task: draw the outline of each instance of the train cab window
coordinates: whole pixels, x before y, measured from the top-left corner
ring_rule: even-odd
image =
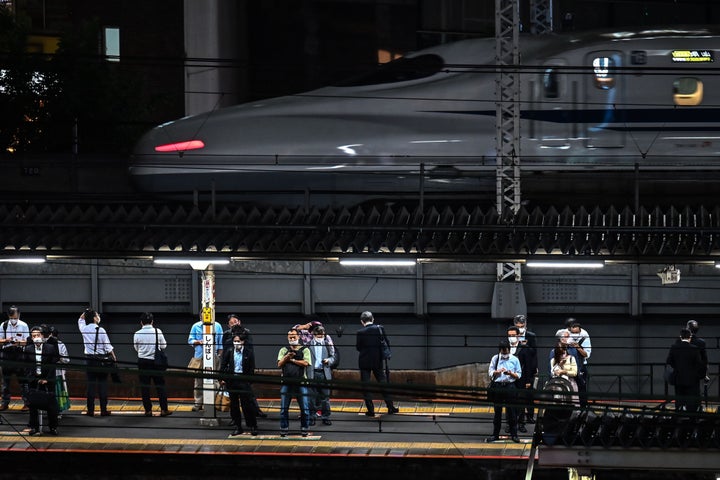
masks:
[[[593,67],[594,81],[596,88],[606,90],[612,89],[615,85],[615,81],[613,69],[615,63],[613,59],[609,57],[595,57],[592,62]]]
[[[675,105],[693,106],[701,104],[703,97],[703,82],[697,78],[687,77],[676,79],[673,83],[673,97]]]
[[[435,54],[426,54],[408,58],[401,58],[380,66],[373,71],[335,84],[335,86],[341,87],[362,86],[400,82],[415,80],[431,76],[441,71],[445,65],[443,58]]]
[[[544,97],[552,99],[559,97],[559,79],[558,73],[555,69],[551,68],[547,68],[544,73],[543,78],[543,83]]]

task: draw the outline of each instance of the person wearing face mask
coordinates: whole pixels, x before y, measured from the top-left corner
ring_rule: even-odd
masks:
[[[324,327],[320,326],[316,326],[313,330],[314,339],[308,346],[312,355],[313,375],[313,379],[319,381],[330,381],[332,378],[332,371],[331,366],[335,359],[335,348],[333,343],[328,341]],[[315,424],[315,412],[320,411],[323,425],[332,425],[330,418],[331,413],[330,404],[330,389],[324,385],[314,385],[310,388],[312,392],[310,413],[311,411],[310,422],[311,426]]]
[[[41,395],[37,400],[33,400],[36,396],[30,395],[29,410],[29,424],[30,430],[27,435],[40,435],[40,410],[46,410],[48,419],[48,433],[52,435],[58,435],[57,429],[58,425],[58,413],[57,402],[55,397],[56,365],[59,359],[58,351],[54,345],[45,341],[41,327],[37,326],[31,329],[32,344],[25,346],[23,351],[25,364],[27,365],[26,372],[30,391]],[[38,403],[40,399],[44,400],[42,405]]]
[[[511,346],[507,340],[502,340],[498,346],[499,353],[491,358],[488,370],[488,375],[491,381],[488,391],[488,395],[492,401],[494,410],[493,425],[493,433],[491,437],[486,438],[486,442],[493,442],[499,440],[502,421],[503,407],[506,412],[506,417],[512,442],[520,443],[517,431],[517,413],[514,405],[517,401],[516,390],[516,383],[522,376],[522,370],[519,359],[510,353]]]
[[[551,377],[555,378],[560,377],[570,382],[573,391],[577,392],[578,388],[576,379],[578,375],[578,365],[576,357],[568,351],[573,347],[568,347],[568,338],[563,336],[556,344],[553,350],[552,356],[550,361]],[[573,403],[578,404],[579,400],[577,396],[573,396]]]
[[[162,369],[155,365],[156,348],[163,351],[167,348],[167,342],[162,331],[153,325],[154,317],[151,312],[145,312],[140,315],[141,328],[134,333],[133,340],[133,346],[138,354],[138,366],[141,395],[145,416],[152,417],[152,403],[150,395],[150,386],[153,382],[157,390],[161,417],[171,416],[168,406],[168,401],[165,386],[165,378]]]
[[[30,332],[27,324],[20,319],[20,309],[15,306],[11,306],[8,310],[8,319],[2,323],[2,338],[0,338],[2,364],[2,402],[0,405],[0,410],[8,410],[11,397],[11,391],[10,386],[13,375],[16,377],[19,385],[23,402],[22,412],[29,410],[27,399],[27,395],[28,387],[22,366],[18,362],[22,361],[23,348],[27,345],[27,341],[30,336]]]
[[[230,406],[230,412],[235,428],[230,436],[235,436],[243,434],[242,419],[244,414],[246,424],[250,429],[251,435],[256,436],[258,431],[256,412],[256,407],[253,402],[254,397],[250,381],[255,369],[255,362],[253,349],[246,346],[248,338],[246,334],[235,334],[232,338],[232,348],[224,349],[220,367],[222,375],[221,386],[229,392]]]
[[[300,332],[293,328],[287,334],[288,345],[281,348],[278,353],[277,364],[282,371],[282,376],[280,393],[281,397],[280,418],[280,437],[286,437],[289,430],[289,408],[292,398],[295,397],[299,405],[301,417],[301,433],[303,437],[308,437],[309,419],[309,390],[304,380],[312,377],[313,369],[309,368],[312,363],[312,355],[308,348],[300,344]]]
[[[524,336],[521,336],[517,327],[511,326],[507,331],[510,348],[510,353],[516,356],[521,364],[522,375],[515,383],[518,393],[518,413],[517,417],[518,429],[519,433],[527,433],[525,422],[534,423],[532,402],[533,398],[532,392],[535,378],[537,374],[538,368],[537,354],[536,349],[529,347]]]
[[[117,362],[114,349],[104,328],[100,327],[101,319],[100,314],[91,309],[86,309],[80,316],[78,320],[78,327],[82,335],[87,367],[87,391],[86,396],[87,408],[86,415],[94,416],[95,395],[99,398],[101,416],[108,416],[112,413],[107,409],[108,397],[107,383],[108,375],[108,368],[102,365],[99,356],[109,356],[113,361]]]
[[[537,349],[537,343],[536,334],[527,328],[527,316],[522,314],[515,316],[513,320],[514,326],[518,328],[519,335],[525,337],[527,347]]]

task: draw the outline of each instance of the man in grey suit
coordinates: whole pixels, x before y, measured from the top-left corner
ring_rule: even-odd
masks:
[[[310,412],[310,426],[315,424],[316,411],[320,410],[323,425],[331,425],[330,390],[326,385],[322,385],[322,382],[332,380],[332,366],[335,360],[335,348],[333,343],[327,338],[324,326],[315,326],[312,331],[313,339],[307,346],[312,354],[313,377],[313,381],[318,383],[311,386],[312,395],[310,401],[311,405]]]

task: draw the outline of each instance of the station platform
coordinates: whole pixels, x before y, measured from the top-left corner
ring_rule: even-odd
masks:
[[[262,477],[273,478],[266,470],[288,467],[319,465],[329,468],[362,468],[365,472],[391,464],[400,469],[393,478],[405,478],[405,473],[437,469],[497,471],[509,469],[517,473],[526,468],[531,449],[532,425],[527,425],[529,432],[520,434],[520,443],[512,442],[509,438],[489,443],[484,440],[492,433],[491,407],[464,403],[396,401],[401,413],[389,415],[383,403],[376,401],[376,417],[367,417],[362,399],[333,399],[332,425],[323,425],[319,418],[307,437],[300,436],[299,412],[294,401],[291,406],[289,435],[281,438],[279,426],[279,399],[258,399],[267,417],[258,419],[258,435],[230,436],[233,429],[228,412],[192,412],[192,399],[170,399],[171,416],[161,417],[156,402],[154,416],[146,418],[140,399],[112,399],[109,403],[110,416],[85,415],[85,398],[72,398],[72,407],[61,415],[57,437],[48,433],[27,436],[28,413],[21,411],[22,403],[15,398],[8,409],[0,413],[0,451],[29,455],[58,453],[62,461],[92,453],[94,459],[105,454],[112,455],[108,461],[122,471],[135,462],[135,455],[140,455],[145,466],[151,463],[171,465],[173,469],[182,467],[190,458],[199,463],[197,455],[211,455],[213,464],[243,465],[249,460],[264,472]],[[67,468],[79,468],[76,463]]]
[[[27,426],[29,415],[16,398],[7,410],[0,412],[0,456],[33,466],[34,472],[51,474],[58,479],[125,477],[130,474],[139,479],[168,475],[181,479],[195,477],[188,473],[202,470],[204,478],[226,478],[229,471],[240,469],[246,478],[316,479],[317,468],[329,475],[342,474],[342,479],[394,478],[450,478],[458,476],[491,480],[530,478],[538,480],[568,478],[568,473],[591,463],[602,470],[601,479],[657,479],[689,464],[681,459],[692,458],[697,467],[716,457],[716,450],[683,449],[595,448],[531,448],[535,424],[526,425],[528,432],[519,432],[520,442],[514,442],[506,435],[493,442],[485,441],[492,434],[492,407],[486,404],[450,401],[398,401],[399,414],[388,414],[383,402],[375,401],[376,417],[367,417],[362,399],[332,399],[332,425],[323,425],[319,419],[305,438],[300,435],[299,411],[294,400],[290,407],[290,435],[281,438],[279,424],[280,398],[258,399],[267,417],[258,419],[258,435],[242,434],[235,437],[228,412],[216,412],[213,405],[206,411],[192,411],[192,399],[178,398],[170,400],[170,416],[161,417],[156,401],[153,417],[146,417],[139,398],[111,398],[109,405],[111,416],[85,415],[85,398],[72,398],[71,409],[62,413],[57,436],[47,433],[29,436]],[[694,471],[690,468],[682,473],[685,479],[704,479],[708,469]],[[529,477],[524,476],[530,467],[533,474]]]

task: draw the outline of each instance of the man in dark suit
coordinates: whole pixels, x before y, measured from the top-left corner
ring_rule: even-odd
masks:
[[[374,324],[374,318],[371,312],[367,311],[361,314],[360,320],[363,327],[356,333],[356,348],[359,353],[358,362],[361,382],[365,383],[370,380],[371,372],[378,383],[385,383],[388,381],[383,366],[383,362],[381,338],[384,336],[384,331],[381,326]],[[363,393],[367,411],[364,414],[371,417],[375,415],[374,406],[371,393],[365,389]],[[391,396],[383,390],[382,394],[388,409],[389,414],[399,413],[399,409],[394,406]]]
[[[672,367],[675,373],[676,411],[698,412],[700,404],[700,392],[699,383],[700,379],[704,377],[704,367],[699,348],[691,343],[692,333],[686,328],[681,330],[680,337],[680,341],[672,345],[666,360],[666,363]]]
[[[242,414],[245,415],[246,424],[251,430],[251,435],[256,436],[258,432],[257,427],[256,407],[253,403],[254,397],[250,383],[247,377],[254,374],[255,362],[253,349],[245,346],[247,339],[246,334],[237,334],[232,337],[232,348],[224,349],[220,367],[223,378],[220,383],[228,391],[230,400],[230,414],[236,428],[230,436],[236,436],[243,433],[242,422]]]
[[[705,340],[698,336],[699,326],[697,320],[689,320],[686,327],[691,333],[691,338],[690,343],[698,347],[700,351],[701,359],[704,366],[704,372],[703,376],[706,382],[710,380],[707,378],[708,364],[708,359]]]
[[[23,347],[23,357],[26,364],[26,377],[28,381],[29,391],[28,395],[29,401],[29,412],[30,416],[29,423],[30,430],[27,435],[40,435],[40,409],[47,410],[49,434],[58,435],[57,429],[58,423],[58,408],[55,393],[56,369],[59,356],[57,349],[52,343],[45,343],[45,338],[41,327],[35,326],[30,330],[32,343]],[[42,405],[36,403],[39,399],[35,392],[44,392],[46,404]]]

